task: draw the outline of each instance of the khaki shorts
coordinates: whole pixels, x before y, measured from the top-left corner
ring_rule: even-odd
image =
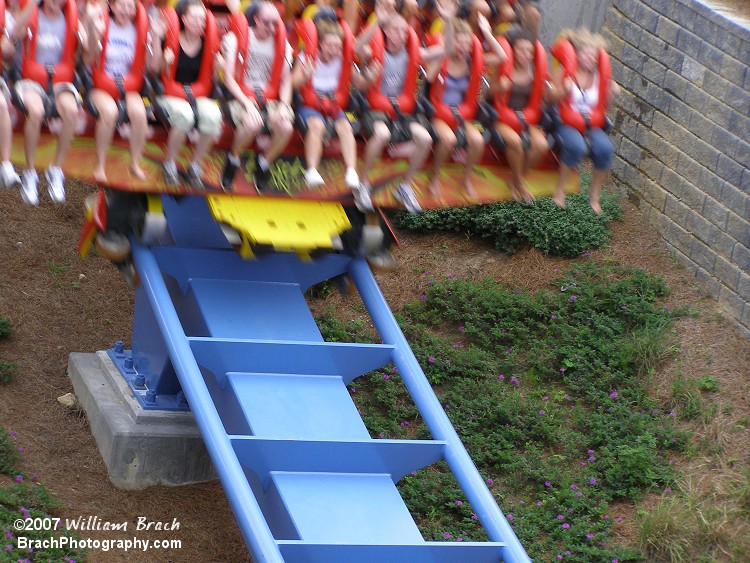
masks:
[[[265,109],[260,111],[261,116],[267,128],[271,120],[278,112],[285,111],[284,104],[276,100],[271,100],[266,103]],[[228,104],[231,120],[235,125],[239,123],[243,120],[245,113],[245,108],[243,104],[237,100],[231,100]]]
[[[48,100],[47,92],[41,84],[35,81],[28,79],[24,79],[17,82],[14,87],[16,93],[20,101],[24,104],[24,93],[30,90],[37,92],[45,103],[53,103],[55,100]],[[70,92],[75,97],[78,107],[82,107],[82,99],[74,84],[68,82],[58,83],[53,85],[53,91],[56,96],[63,92]]]
[[[160,96],[156,98],[166,115],[170,126],[189,133],[194,127],[195,121],[192,107],[188,101],[181,98],[169,96]],[[195,100],[198,113],[198,131],[202,134],[217,137],[221,135],[223,127],[222,112],[214,99],[200,97]]]

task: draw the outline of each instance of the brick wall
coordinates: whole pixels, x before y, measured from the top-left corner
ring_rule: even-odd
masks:
[[[612,170],[616,181],[637,197],[640,208],[661,233],[673,253],[705,287],[707,291],[750,337],[750,68],[750,30],[727,19],[696,0],[614,0],[605,18],[603,32],[609,43],[614,76],[623,89],[615,117],[614,141],[617,151]]]

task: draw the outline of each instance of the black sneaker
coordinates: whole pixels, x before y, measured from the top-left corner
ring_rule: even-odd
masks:
[[[270,187],[272,176],[270,169],[264,170],[259,166],[256,159],[256,164],[255,169],[253,175],[253,180],[255,184],[256,188],[259,192],[267,191]]]
[[[231,187],[235,177],[236,173],[239,168],[239,164],[235,164],[232,160],[228,154],[226,161],[222,174],[221,179],[221,186],[224,191],[229,192],[231,191]]]

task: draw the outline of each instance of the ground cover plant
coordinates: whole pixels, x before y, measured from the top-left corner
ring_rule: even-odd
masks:
[[[532,246],[554,256],[575,257],[588,250],[601,247],[610,240],[609,222],[622,218],[622,210],[615,195],[604,192],[601,197],[602,215],[596,215],[591,210],[586,186],[589,180],[584,177],[584,187],[580,193],[568,196],[565,210],[561,209],[549,198],[541,198],[530,204],[511,201],[480,206],[427,210],[417,215],[399,212],[394,215],[394,222],[399,227],[419,232],[444,231],[462,232],[486,240],[503,252],[512,253],[526,246]]]
[[[421,300],[405,306],[399,320],[413,350],[467,448],[531,557],[538,560],[599,561],[636,561],[645,558],[645,551],[613,543],[611,529],[617,516],[610,511],[612,503],[622,499],[639,500],[649,493],[661,494],[675,486],[678,476],[669,457],[686,450],[691,436],[677,424],[684,408],[661,404],[648,394],[649,381],[660,362],[679,351],[671,329],[673,320],[689,312],[686,308],[671,309],[662,303],[669,290],[660,276],[614,263],[579,262],[566,272],[547,290],[531,293],[520,288],[504,287],[490,279],[479,282],[458,277],[434,279],[426,273]],[[451,474],[439,465],[418,471],[402,480],[399,487],[427,539],[460,541],[485,538],[482,530]],[[354,381],[350,389],[373,438],[429,437],[394,367],[385,368]],[[327,339],[366,341],[373,338],[362,323],[342,323],[330,311],[318,320]]]
[[[51,516],[64,506],[50,495],[35,472],[29,475],[20,469],[25,448],[17,446],[15,432],[0,428],[0,529],[3,533],[0,537],[0,560],[21,563],[29,563],[37,561],[71,563],[82,560],[86,552],[68,547],[60,547],[50,544],[44,548],[19,548],[18,541],[19,535],[33,542],[46,541],[51,537],[75,537],[65,531],[61,523],[58,530],[50,529],[47,523],[54,523]],[[24,521],[30,523],[19,530],[19,521]]]

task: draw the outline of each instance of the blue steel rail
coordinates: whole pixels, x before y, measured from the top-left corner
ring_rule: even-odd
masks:
[[[202,248],[133,246],[133,259],[141,280],[136,296],[132,359],[151,394],[182,392],[191,408],[246,543],[254,561],[382,562],[483,561],[526,562],[530,561],[458,437],[393,316],[365,260],[332,253],[308,263],[291,254],[273,254],[251,261],[241,259],[229,246],[217,248],[205,238]],[[405,474],[445,459],[491,540],[486,542],[425,542],[395,485]],[[434,440],[378,440],[370,437],[345,386],[355,377],[391,363],[395,364]],[[303,294],[313,284],[343,274],[350,274],[381,337],[383,344],[343,344],[323,341]]]

